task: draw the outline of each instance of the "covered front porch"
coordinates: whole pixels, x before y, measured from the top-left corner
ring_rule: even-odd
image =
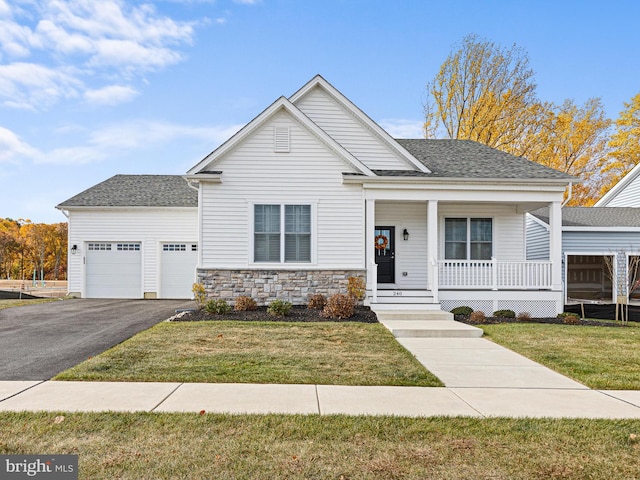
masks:
[[[375,188],[366,190],[366,227],[367,303],[376,309],[449,310],[457,306],[467,305],[488,315],[499,309],[511,309],[518,313],[526,312],[535,317],[554,316],[562,310],[561,249],[561,200],[544,203],[530,195],[527,201],[500,200],[497,191],[490,195],[480,195],[477,201],[455,199],[451,193],[436,195],[432,192],[418,190],[395,192]],[[526,261],[525,213],[542,205],[550,207],[550,261]],[[421,195],[447,197],[418,199]]]

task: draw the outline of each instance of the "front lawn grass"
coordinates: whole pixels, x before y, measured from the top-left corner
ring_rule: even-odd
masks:
[[[464,479],[581,479],[592,478],[625,479],[638,478],[640,420],[586,420],[439,418],[418,419],[383,417],[247,415],[116,413],[0,413],[0,454],[78,454],[80,479],[256,479]]]
[[[52,302],[59,300],[56,298],[40,298],[36,299],[22,299],[24,300],[16,299],[6,299],[0,300],[0,310],[8,308],[36,304]]]
[[[558,372],[574,379],[593,389],[620,390],[640,390],[640,328],[632,323],[627,327],[606,327],[513,323],[507,324],[481,325],[486,337]]]
[[[364,385],[441,386],[441,382],[421,365],[413,356],[397,343],[389,331],[383,325],[343,322],[298,323],[223,321],[209,322],[165,322],[137,335],[123,343],[56,376],[57,380],[192,382],[231,383],[262,383]]]

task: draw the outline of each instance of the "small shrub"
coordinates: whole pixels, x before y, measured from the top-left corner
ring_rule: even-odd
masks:
[[[327,300],[325,296],[321,294],[312,294],[314,295],[309,295],[308,300],[308,308],[311,309],[322,310],[326,304]]]
[[[291,311],[292,307],[292,303],[287,301],[281,300],[274,300],[268,305],[267,312],[272,315],[279,316],[284,316],[288,315]]]
[[[512,310],[505,309],[503,310],[498,310],[492,313],[494,317],[509,318],[515,318],[516,316],[515,312]]]
[[[208,313],[213,314],[220,315],[229,313],[231,311],[231,307],[228,302],[223,299],[213,299],[206,302],[205,309]]]
[[[522,312],[518,314],[517,319],[517,320],[522,321],[531,321],[532,319],[531,315],[527,312]]]
[[[470,316],[473,311],[474,310],[470,307],[466,306],[458,306],[460,307],[456,307],[449,312],[455,315],[467,316],[466,317]]]
[[[473,311],[469,316],[469,321],[472,323],[481,324],[486,322],[486,317],[483,311]]]
[[[250,297],[246,296],[240,296],[235,299],[234,308],[235,311],[251,311],[257,309],[257,304],[255,300]]]
[[[348,294],[352,297],[357,301],[364,299],[366,291],[366,287],[364,278],[359,277],[348,277],[348,283],[347,288]]]
[[[202,309],[205,303],[206,299],[206,292],[205,288],[203,284],[198,282],[199,283],[193,283],[192,288],[192,292],[194,296],[194,299],[198,308]]]
[[[343,294],[335,294],[328,299],[327,303],[320,316],[327,318],[332,318],[343,319],[352,317],[354,315],[355,311],[356,300],[352,296]]]
[[[567,314],[562,316],[563,322],[564,324],[569,325],[578,325],[580,324],[580,320],[578,316],[574,314]]]

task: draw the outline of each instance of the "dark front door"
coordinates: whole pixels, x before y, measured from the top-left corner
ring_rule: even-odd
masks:
[[[375,259],[377,266],[377,282],[381,284],[384,283],[395,283],[395,248],[394,244],[395,234],[395,227],[377,226],[375,229]]]

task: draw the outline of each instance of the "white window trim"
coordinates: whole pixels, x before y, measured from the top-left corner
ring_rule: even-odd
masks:
[[[263,268],[277,268],[275,269],[290,268],[297,269],[317,266],[317,201],[301,201],[295,200],[284,202],[276,202],[268,199],[263,201],[256,201],[248,202],[247,216],[249,225],[248,254],[248,264],[250,267]],[[311,233],[311,240],[310,244],[311,248],[310,262],[285,262],[285,244],[284,240],[285,232],[285,205],[306,205],[310,206],[311,222],[310,221]],[[254,258],[255,222],[255,218],[254,214],[256,205],[280,205],[280,233],[281,237],[280,248],[280,262],[256,262]]]
[[[470,247],[471,243],[470,238],[470,219],[490,219],[492,223],[492,238],[491,236],[492,253],[490,258],[497,258],[496,247],[496,221],[494,216],[478,214],[478,215],[469,216],[449,215],[442,215],[440,218],[440,232],[441,230],[440,239],[441,243],[440,247],[441,255],[440,253],[441,260],[455,260],[453,259],[447,259],[445,255],[446,247],[446,219],[466,219],[467,223],[466,257],[465,261],[471,261],[470,256]]]

